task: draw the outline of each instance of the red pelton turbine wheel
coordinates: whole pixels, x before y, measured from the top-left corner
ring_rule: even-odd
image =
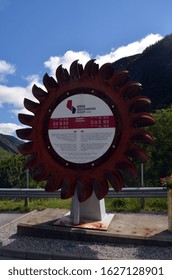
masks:
[[[25,168],[33,170],[33,179],[39,182],[45,180],[46,182],[45,190],[51,192],[61,189],[61,198],[66,199],[72,197],[77,189],[79,201],[82,202],[89,198],[94,190],[96,195],[99,200],[105,197],[108,191],[109,186],[113,187],[116,192],[120,191],[124,185],[123,175],[127,173],[135,180],[137,174],[136,165],[132,162],[135,159],[145,163],[147,159],[146,151],[138,145],[140,143],[148,144],[153,142],[153,136],[142,128],[154,124],[154,119],[147,111],[151,102],[147,97],[140,95],[142,88],[141,84],[130,80],[127,71],[114,72],[112,63],[107,63],[100,67],[94,60],[90,60],[84,67],[76,61],[71,64],[69,72],[60,65],[56,71],[56,79],[45,74],[43,81],[46,91],[34,85],[32,91],[34,96],[39,102],[34,102],[28,99],[24,99],[24,107],[33,114],[19,114],[19,121],[28,127],[16,131],[18,137],[27,141],[19,147],[19,152],[28,156],[25,164]],[[68,111],[73,116],[69,120],[73,126],[73,121],[77,122],[75,132],[83,133],[85,129],[84,121],[101,120],[100,128],[88,128],[93,132],[91,135],[109,137],[107,148],[102,147],[102,142],[99,149],[93,157],[78,159],[69,158],[57,149],[59,138],[54,132],[58,131],[66,133],[64,137],[69,137],[71,130],[65,127],[54,127],[58,130],[51,130],[52,121],[60,120],[63,115],[62,108],[65,103]],[[82,103],[87,100],[97,103],[92,105],[93,109],[98,111],[97,116],[83,117],[82,108],[79,109],[81,114],[80,116],[76,115],[77,106],[72,100]],[[106,129],[103,125],[103,118],[108,118],[111,124],[108,129],[108,134],[105,133]],[[104,110],[111,113],[105,115],[98,106],[99,103]],[[60,116],[58,119],[58,112],[60,112]],[[50,137],[55,137],[56,141]]]

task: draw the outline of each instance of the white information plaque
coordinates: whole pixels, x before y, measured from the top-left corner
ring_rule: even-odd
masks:
[[[66,98],[60,103],[57,106],[53,111],[49,121],[48,132],[49,140],[55,152],[63,159],[70,162],[79,164],[82,163],[88,163],[96,160],[106,153],[106,152],[110,147],[115,136],[116,126],[116,121],[111,109],[106,102],[98,97],[91,94],[80,93]]]

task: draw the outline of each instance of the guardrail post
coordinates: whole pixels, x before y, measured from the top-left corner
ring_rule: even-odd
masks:
[[[145,187],[144,186],[144,165],[145,164],[141,163],[141,188]],[[140,201],[141,199],[141,209],[144,209],[145,203],[145,198],[143,197],[141,197]]]

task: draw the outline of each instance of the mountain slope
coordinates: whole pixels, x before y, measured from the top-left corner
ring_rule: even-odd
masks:
[[[117,70],[128,70],[130,75],[131,79],[139,82],[142,84],[144,90],[143,94],[147,96],[151,99],[152,103],[152,107],[153,109],[167,106],[172,103],[172,34],[167,36],[163,39],[156,43],[156,44],[149,47],[141,54],[136,55],[124,58],[121,59],[113,63],[114,69]]]
[[[17,147],[23,142],[21,141],[15,137],[10,135],[8,135],[0,134],[0,147],[7,151],[14,153],[18,153],[18,149]]]

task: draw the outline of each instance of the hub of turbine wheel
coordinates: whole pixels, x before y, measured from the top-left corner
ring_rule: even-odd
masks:
[[[56,71],[56,80],[46,74],[43,79],[43,83],[46,89],[46,91],[34,85],[32,91],[34,96],[38,102],[27,99],[24,100],[24,107],[33,114],[19,114],[19,121],[28,127],[16,131],[18,137],[29,141],[19,146],[19,152],[27,156],[24,168],[33,169],[33,178],[37,181],[46,180],[45,190],[51,192],[61,189],[61,198],[66,199],[72,197],[77,189],[79,202],[82,202],[88,199],[94,191],[99,200],[105,197],[110,185],[117,192],[121,190],[124,185],[124,174],[129,174],[134,180],[137,174],[136,167],[133,161],[135,159],[145,163],[147,159],[146,151],[138,145],[141,143],[147,144],[153,142],[153,136],[142,127],[153,125],[155,120],[147,111],[151,102],[147,97],[140,95],[142,88],[140,83],[129,80],[127,71],[114,72],[112,63],[107,63],[100,67],[96,64],[95,60],[90,60],[84,67],[76,61],[71,64],[69,72],[60,65]]]

